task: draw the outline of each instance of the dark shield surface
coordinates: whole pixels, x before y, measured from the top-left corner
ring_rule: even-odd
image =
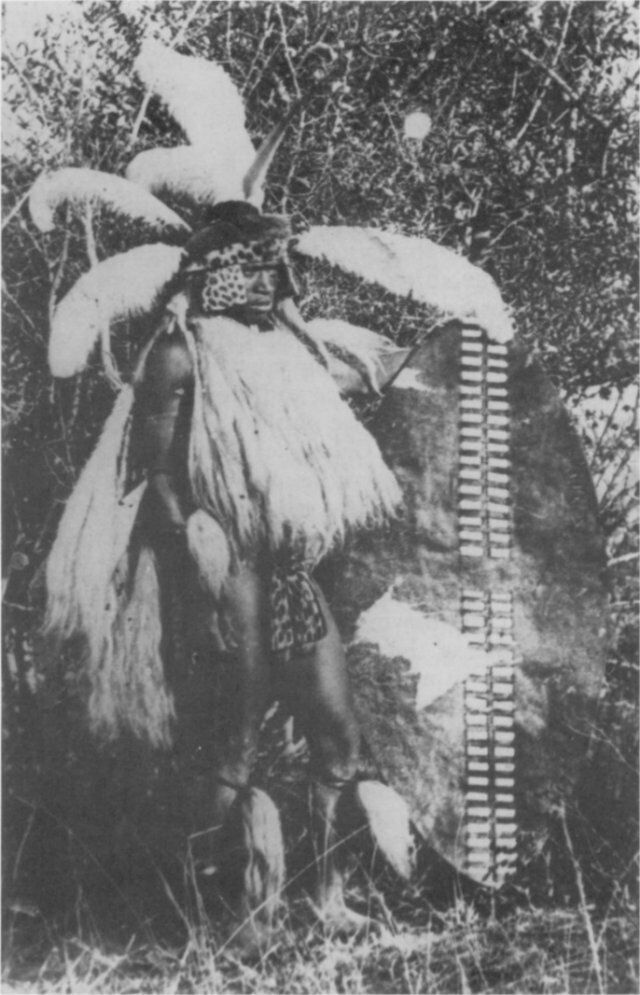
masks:
[[[463,585],[488,589],[507,588],[513,595],[515,645],[515,797],[520,848],[525,861],[542,846],[554,806],[571,798],[584,762],[593,713],[605,665],[606,627],[603,538],[598,525],[594,492],[580,444],[555,389],[540,368],[517,343],[509,348],[508,388],[511,411],[511,463],[514,540],[509,560],[469,562],[459,554],[457,503],[459,432],[460,330],[449,328],[433,336],[421,347],[386,396],[369,427],[401,483],[406,501],[397,521],[385,531],[355,536],[323,580],[346,643],[357,711],[368,746],[383,775],[409,802],[416,825],[434,847],[461,870],[464,865],[465,745],[463,690],[459,666],[467,651],[461,632],[460,596]]]

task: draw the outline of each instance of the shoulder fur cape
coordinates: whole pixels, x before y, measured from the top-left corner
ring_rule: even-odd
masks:
[[[342,542],[349,529],[379,524],[395,510],[400,498],[399,485],[383,461],[376,443],[343,400],[330,376],[289,332],[279,328],[265,334],[224,317],[191,321],[187,340],[194,364],[195,390],[189,453],[190,482],[199,508],[199,528],[190,530],[190,546],[202,577],[221,575],[220,564],[206,559],[225,556],[218,542],[203,542],[202,513],[208,513],[224,534],[234,554],[241,556],[261,541],[273,552],[292,545],[312,567],[328,550]],[[85,664],[90,686],[89,712],[92,729],[112,739],[125,727],[159,746],[169,746],[175,705],[165,683],[160,648],[162,630],[157,565],[150,549],[130,563],[129,544],[145,483],[131,494],[124,494],[133,404],[132,388],[124,388],[64,511],[47,567],[47,630],[62,638],[80,634],[85,648]]]

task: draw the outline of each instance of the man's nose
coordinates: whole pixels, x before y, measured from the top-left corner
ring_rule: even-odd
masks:
[[[271,289],[271,275],[269,271],[265,270],[260,270],[256,272],[255,283],[255,288],[262,292],[269,292]]]

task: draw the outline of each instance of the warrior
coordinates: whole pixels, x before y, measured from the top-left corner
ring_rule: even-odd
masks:
[[[222,828],[237,798],[246,791],[254,764],[260,723],[276,692],[308,740],[313,778],[313,830],[320,861],[317,906],[331,916],[343,910],[341,879],[334,858],[336,805],[358,770],[359,733],[352,706],[341,639],[325,599],[309,572],[322,554],[338,542],[346,529],[391,515],[398,498],[397,485],[381,459],[375,443],[342,400],[319,356],[311,354],[291,331],[295,285],[286,253],[290,234],[286,220],[263,214],[244,202],[226,202],[209,211],[208,224],[186,243],[180,288],[169,302],[164,322],[138,374],[130,445],[149,482],[136,525],[155,552],[165,599],[164,626],[171,625],[171,600],[188,589],[189,557],[206,578],[228,563],[226,578],[211,585],[208,628],[222,657],[233,646],[232,674],[223,707],[230,717],[212,749],[215,769],[201,774],[209,784],[208,824]],[[207,562],[203,546],[215,549],[219,562]],[[192,751],[195,762],[203,742],[194,742]]]

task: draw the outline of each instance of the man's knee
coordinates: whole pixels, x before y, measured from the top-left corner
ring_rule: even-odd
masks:
[[[312,762],[316,775],[331,780],[347,780],[354,776],[358,766],[360,750],[360,731],[347,694],[337,699],[314,701],[312,696],[309,705],[314,717],[309,726],[308,735]]]

